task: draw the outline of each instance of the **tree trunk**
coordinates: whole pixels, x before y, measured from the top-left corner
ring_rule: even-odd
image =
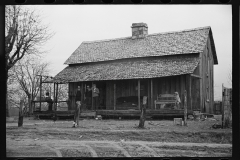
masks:
[[[140,105],[141,112],[139,124],[139,128],[144,128],[144,124],[146,119],[146,110],[147,98],[145,95],[143,98],[143,105]]]
[[[6,71],[6,117],[9,117],[9,111],[8,98],[8,92],[7,88],[8,84],[7,86],[8,78],[8,74]]]
[[[8,99],[8,94],[6,94],[6,117],[9,117],[9,112]]]
[[[29,110],[28,114],[31,114],[31,116],[33,112],[32,103],[32,97],[30,96],[28,96],[28,106]]]
[[[18,127],[22,127],[23,123],[23,99],[21,99],[20,102],[19,115],[18,123]]]

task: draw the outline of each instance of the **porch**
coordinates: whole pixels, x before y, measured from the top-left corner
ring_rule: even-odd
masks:
[[[140,110],[140,106],[142,105],[142,100],[143,96],[147,96],[147,109],[154,111],[161,109],[165,109],[167,110],[162,112],[168,114],[176,113],[176,109],[182,110],[183,110],[184,106],[184,91],[187,90],[187,110],[200,110],[201,106],[199,84],[199,79],[192,75],[179,75],[175,76],[163,77],[158,78],[140,79],[116,80],[95,81],[79,82],[69,82],[69,99],[70,101],[68,110],[74,109],[75,101],[75,97],[77,86],[81,86],[82,90],[82,101],[85,109],[94,109],[93,104],[91,100],[86,103],[85,104],[84,95],[86,92],[86,85],[91,87],[94,83],[100,91],[99,98],[99,106],[95,110],[113,110],[112,112],[116,110],[127,110],[125,111],[134,110]],[[178,92],[181,101],[180,105],[176,108],[174,106],[169,104],[165,105],[155,104],[155,102],[160,94],[163,95],[172,95],[176,92]],[[100,113],[107,113],[107,111]],[[182,112],[180,110],[179,114]],[[172,112],[169,110],[173,110]],[[158,112],[161,113],[161,111]]]
[[[130,110],[98,110],[96,111],[96,115],[100,115],[104,118],[108,118],[131,117],[139,117],[141,112],[140,110],[128,109]],[[146,117],[156,118],[173,117],[183,117],[184,115],[184,110],[182,109],[160,109],[156,110],[148,109],[146,111]],[[189,109],[188,114],[192,114],[192,110],[191,112]]]
[[[44,118],[52,118],[55,113],[58,119],[73,119],[75,110],[67,110],[65,111],[34,111],[33,114],[35,117],[39,119]],[[88,110],[82,110],[80,116],[78,117],[83,118],[95,118],[96,114],[96,111]]]
[[[120,118],[118,117],[125,118],[134,118],[134,117],[138,118],[140,115],[140,110],[135,109],[121,110],[105,110],[101,109],[103,110],[98,110],[94,111],[90,110],[82,110],[80,116],[80,118],[94,118],[97,116],[95,115],[100,115],[104,118]],[[156,119],[168,117],[183,117],[184,115],[184,110],[182,109],[160,109],[156,110],[148,109],[146,111],[146,116],[149,117]],[[65,119],[72,119],[74,115],[74,110],[70,110],[66,111],[55,111],[57,118],[58,116],[58,119],[64,118]],[[36,118],[50,118],[53,116],[54,112],[54,111],[34,111],[34,114]],[[192,114],[192,110],[191,112],[189,109],[188,114]]]

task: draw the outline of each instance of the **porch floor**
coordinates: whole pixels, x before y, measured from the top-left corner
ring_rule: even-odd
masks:
[[[140,110],[134,109],[129,109],[127,110],[98,110],[94,111],[90,110],[82,110],[80,116],[80,118],[93,118],[97,115],[101,115],[103,117],[139,117],[140,115]],[[159,109],[155,110],[147,109],[146,112],[146,116],[149,117],[153,117],[157,118],[164,117],[183,117],[184,115],[184,110],[182,109]],[[57,118],[58,117],[73,117],[74,115],[74,110],[69,110],[67,111],[56,111]],[[41,116],[42,117],[52,117],[54,113],[53,111],[34,111],[34,115],[37,117]],[[192,111],[188,110],[188,114],[192,114]]]

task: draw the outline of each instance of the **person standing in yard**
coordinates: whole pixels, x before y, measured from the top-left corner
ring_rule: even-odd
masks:
[[[73,127],[77,127],[79,124],[79,118],[81,103],[81,90],[80,86],[78,86],[76,95],[75,96],[75,109],[74,118]]]
[[[86,98],[85,102],[87,106],[87,110],[88,108],[90,111],[91,106],[91,102],[92,98],[91,100],[92,96],[92,90],[89,85],[88,87],[87,85],[87,89],[85,94]]]
[[[99,101],[99,90],[96,86],[96,84],[93,84],[93,90],[92,88],[93,93],[92,91],[93,96],[92,94],[93,98],[93,108],[94,110],[98,109]]]

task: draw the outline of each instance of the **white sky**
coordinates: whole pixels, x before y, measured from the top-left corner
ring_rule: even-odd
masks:
[[[227,87],[231,87],[228,77],[232,67],[232,9],[230,5],[106,5],[53,5],[45,6],[35,5],[33,6],[29,6],[37,9],[44,19],[43,22],[49,24],[50,29],[55,32],[55,36],[45,44],[44,49],[49,50],[45,57],[46,61],[51,62],[52,76],[54,76],[67,66],[62,63],[78,48],[78,46],[84,41],[90,41],[107,39],[125,37],[131,36],[131,27],[132,23],[145,22],[148,26],[148,34],[182,30],[206,26],[210,26],[212,30],[219,64],[214,66],[214,70],[215,100],[221,100],[221,95],[222,83]]]

